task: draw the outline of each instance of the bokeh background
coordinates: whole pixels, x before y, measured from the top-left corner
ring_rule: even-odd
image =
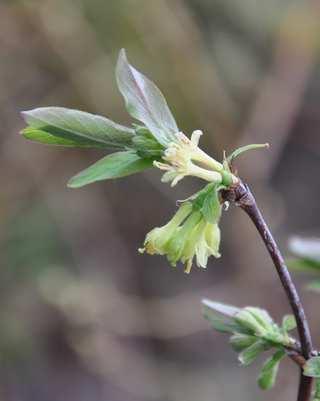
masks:
[[[168,266],[164,258],[137,254],[147,230],[166,222],[174,211],[176,199],[184,199],[199,188],[199,181],[187,179],[173,189],[159,181],[160,172],[152,171],[115,181],[103,182],[76,190],[65,188],[67,179],[103,155],[98,151],[57,149],[26,142],[18,133],[24,125],[18,111],[40,106],[58,105],[102,114],[122,123],[131,123],[114,80],[114,68],[119,49],[126,48],[130,62],[154,80],[164,93],[181,129],[188,133],[200,127],[204,132],[202,146],[217,158],[238,146],[250,143],[270,142],[271,150],[251,152],[236,163],[241,176],[250,183],[271,227],[287,255],[287,239],[292,234],[320,235],[319,173],[320,159],[320,75],[319,71],[320,1],[267,0],[76,0],[0,1],[0,224],[0,401],[177,401],[284,400],[295,399],[297,372],[291,361],[284,362],[275,390],[264,393],[256,387],[256,378],[261,361],[241,370],[225,336],[213,332],[201,314],[200,298],[206,297],[239,306],[254,305],[266,308],[278,322],[289,308],[267,254],[251,224],[239,209],[231,208],[222,218],[222,259],[210,261],[206,271],[194,268],[190,276]],[[320,332],[319,295],[305,291],[306,277],[296,276],[309,316],[313,317],[312,327],[316,341]]]

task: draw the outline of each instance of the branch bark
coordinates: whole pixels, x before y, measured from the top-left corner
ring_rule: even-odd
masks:
[[[264,219],[258,207],[255,199],[248,186],[240,181],[238,183],[226,190],[221,191],[222,200],[234,203],[246,212],[257,229],[273,262],[287,297],[296,320],[299,337],[301,344],[301,351],[302,355],[306,360],[311,357],[313,348],[309,325],[299,296],[278,246],[271,233],[269,228]],[[312,387],[313,379],[302,375],[302,371],[300,368],[300,381],[297,401],[309,401],[311,396]]]

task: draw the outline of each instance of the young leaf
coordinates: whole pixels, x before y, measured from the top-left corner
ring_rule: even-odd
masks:
[[[235,319],[236,322],[243,327],[251,331],[252,334],[255,334],[260,336],[265,334],[269,331],[267,330],[264,324],[262,324],[260,320],[246,308],[245,308],[240,311],[240,312],[236,314]]]
[[[234,322],[233,317],[240,309],[227,305],[221,303],[215,302],[205,299],[202,302],[204,309],[204,317],[210,322],[214,329],[220,332],[229,333],[242,333],[243,331],[241,327]]]
[[[271,345],[262,340],[257,340],[257,341],[252,344],[252,345],[245,349],[239,354],[238,358],[241,364],[245,366],[247,366],[251,364],[261,353],[271,348]]]
[[[296,328],[296,321],[294,316],[292,315],[286,315],[283,317],[282,324],[282,329],[286,332],[290,331]]]
[[[29,131],[22,133],[32,135],[32,139],[43,143],[47,140],[52,143],[52,136],[81,144],[85,140],[97,142],[101,144],[105,147],[111,147],[122,148],[129,145],[134,134],[134,130],[115,123],[104,117],[76,110],[68,109],[60,107],[44,107],[22,112],[23,117],[29,126]],[[31,128],[38,131],[32,134]],[[40,140],[41,132],[45,132],[43,136]]]
[[[170,142],[175,141],[175,135],[179,131],[175,121],[171,113],[164,97],[155,84],[129,64],[127,60],[125,50],[121,49],[116,69],[116,76],[119,89],[125,100],[127,109],[131,116],[144,123],[161,145],[165,146]]]
[[[222,315],[231,318],[232,318],[242,309],[233,306],[217,302],[211,301],[207,299],[203,299],[202,302],[203,305],[210,310],[214,311],[212,312],[217,312]]]
[[[245,307],[244,309],[252,314],[258,322],[266,329],[269,330],[271,325],[273,324],[273,320],[267,311],[263,309],[255,307]]]
[[[218,192],[218,185],[216,184],[217,185],[212,185],[212,188],[205,197],[203,203],[201,210],[200,210],[206,221],[207,221],[213,224],[218,222],[220,218],[222,210],[222,207],[220,203]]]
[[[137,153],[140,157],[145,158],[151,157],[156,158],[160,158],[163,154],[164,148],[154,137],[146,127],[136,126],[135,131],[135,135],[132,140],[132,146],[131,144],[132,149],[136,150]]]
[[[317,357],[313,357],[309,359],[306,363],[303,368],[303,374],[306,376],[318,378],[320,378],[320,358],[319,356]]]
[[[273,387],[275,383],[281,359],[285,356],[285,352],[282,350],[278,350],[274,355],[267,359],[262,368],[258,378],[258,384],[261,389],[266,390],[267,390]]]
[[[262,148],[268,148],[270,144],[266,143],[264,144],[252,144],[241,147],[238,148],[234,151],[226,158],[227,164],[228,164],[232,163],[234,159],[241,155],[241,154],[250,150],[252,150]]]
[[[67,185],[72,188],[77,188],[101,180],[119,178],[142,171],[148,168],[152,167],[153,159],[141,159],[134,151],[126,151],[124,152],[116,152],[105,157],[70,179]]]
[[[71,139],[71,134],[68,139],[61,136],[54,135],[47,132],[42,129],[33,128],[31,127],[27,127],[20,132],[26,139],[43,144],[60,146],[69,147],[92,148],[105,148],[108,146],[100,142],[95,141],[80,137],[76,137],[73,139]],[[50,130],[53,132],[53,129]]]
[[[257,337],[250,335],[237,333],[230,337],[230,343],[235,352],[241,352],[245,349],[251,346],[251,345],[257,341]]]

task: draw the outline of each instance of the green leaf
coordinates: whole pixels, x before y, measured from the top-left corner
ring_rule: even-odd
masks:
[[[25,138],[42,144],[53,145],[68,147],[93,148],[105,148],[106,146],[105,144],[87,139],[86,138],[78,137],[74,139],[68,139],[61,136],[53,135],[41,129],[34,128],[28,127],[21,131],[21,133]]]
[[[238,358],[241,364],[245,366],[247,366],[251,364],[261,353],[271,348],[269,344],[262,340],[257,340],[257,341],[247,348],[242,351],[239,355]]]
[[[23,133],[33,137],[32,139],[42,143],[52,143],[52,137],[61,138],[68,141],[76,142],[82,146],[85,140],[87,144],[92,140],[94,145],[100,143],[102,147],[111,147],[122,148],[129,145],[134,134],[134,130],[115,123],[104,117],[80,111],[58,107],[44,107],[22,112],[23,117],[29,126],[29,131]],[[43,136],[40,140],[41,132],[45,132]],[[37,132],[32,133],[31,128],[36,130]]]
[[[290,331],[296,328],[296,321],[294,316],[292,315],[286,315],[283,317],[282,324],[282,329],[286,332]]]
[[[241,352],[252,345],[257,341],[257,337],[250,335],[237,333],[230,337],[230,343],[235,352]]]
[[[164,148],[153,136],[150,132],[146,127],[136,126],[135,131],[135,135],[132,140],[132,144],[131,147],[136,150],[137,153],[140,157],[145,158],[151,157],[155,158],[160,159],[163,154]]]
[[[217,185],[218,184],[212,186],[212,188],[205,197],[203,201],[203,204],[200,210],[202,214],[206,221],[213,224],[218,222],[221,216],[222,208],[219,198],[218,192],[218,188],[219,184]]]
[[[233,306],[217,302],[211,301],[207,299],[203,299],[202,302],[203,305],[210,310],[226,317],[232,318],[242,309]]]
[[[121,49],[116,69],[116,76],[119,89],[125,100],[127,109],[131,116],[144,123],[160,144],[164,146],[175,140],[175,134],[179,131],[174,118],[171,113],[164,97],[155,84],[129,64],[127,60],[125,50]]]
[[[253,317],[266,329],[269,330],[271,325],[274,323],[273,320],[267,311],[263,309],[256,307],[245,307],[244,309],[249,312],[250,312]]]
[[[267,359],[262,368],[258,378],[258,384],[261,389],[266,390],[267,390],[273,387],[275,383],[279,367],[280,362],[285,355],[285,354],[284,350],[278,350],[274,355]]]
[[[202,300],[204,317],[210,322],[214,329],[220,332],[231,333],[236,333],[234,332],[242,333],[243,331],[242,327],[235,323],[232,317],[241,310],[240,309],[232,306],[204,299]],[[246,331],[243,332],[246,333]]]
[[[72,188],[77,188],[101,180],[119,178],[142,171],[148,168],[152,167],[153,159],[141,159],[134,151],[126,151],[124,152],[119,152],[108,155],[91,166],[70,179],[68,186]]]
[[[192,201],[193,209],[198,211],[199,210],[205,219],[207,221],[211,223],[217,223],[219,220],[221,215],[222,207],[220,203],[219,198],[218,192],[219,184],[209,183],[203,189],[199,191],[190,198]]]
[[[320,358],[319,356],[317,357],[313,357],[309,359],[306,363],[303,368],[303,374],[306,376],[318,378],[320,378]]]
[[[249,330],[254,334],[261,336],[266,334],[270,328],[265,326],[265,321],[261,322],[261,319],[257,319],[257,318],[251,311],[246,308],[242,309],[240,312],[236,314],[235,319],[236,322],[243,327]]]
[[[264,144],[252,144],[241,147],[238,148],[229,155],[226,159],[226,160],[228,164],[232,163],[232,161],[243,153],[248,151],[251,150],[262,148],[268,148],[270,144],[266,143]]]

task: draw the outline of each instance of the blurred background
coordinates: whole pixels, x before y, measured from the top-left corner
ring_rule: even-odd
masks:
[[[265,216],[286,254],[288,237],[293,234],[320,235],[319,169],[320,155],[320,74],[319,70],[320,28],[320,1],[189,0],[45,0],[38,1],[0,0],[0,188],[0,249],[0,401],[172,401],[289,400],[295,397],[298,373],[291,361],[284,361],[276,388],[265,394],[255,386],[260,362],[239,370],[236,354],[231,351],[226,337],[213,331],[202,317],[200,301],[205,297],[239,306],[252,305],[266,308],[278,322],[289,308],[267,254],[250,221],[237,208],[231,208],[222,218],[222,259],[210,261],[206,271],[194,267],[190,276],[183,274],[182,268],[171,269],[164,258],[138,254],[137,249],[150,229],[167,221],[174,212],[176,199],[184,199],[199,188],[199,181],[188,179],[173,189],[160,182],[160,171],[151,171],[119,180],[99,183],[77,190],[68,189],[65,184],[70,177],[102,156],[99,151],[57,149],[27,142],[18,134],[24,124],[18,112],[40,106],[57,105],[98,113],[124,124],[131,122],[116,87],[114,69],[119,49],[126,48],[130,62],[155,81],[164,93],[181,129],[189,134],[195,129],[203,129],[202,146],[217,158],[243,144],[269,142],[271,150],[248,153],[236,163],[241,176],[252,186]],[[315,340],[319,335],[319,295],[305,291],[306,277],[295,275],[309,315],[313,317],[312,327]]]

